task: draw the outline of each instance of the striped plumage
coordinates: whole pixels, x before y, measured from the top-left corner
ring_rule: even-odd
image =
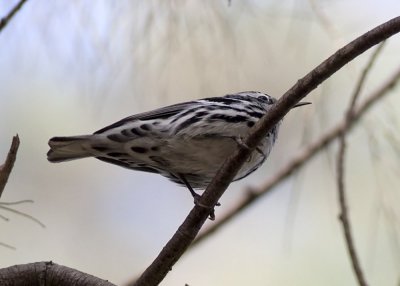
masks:
[[[54,137],[48,142],[51,149],[47,154],[49,162],[58,162],[87,157],[94,157],[103,161],[134,170],[158,173],[181,185],[186,185],[193,192],[192,188],[205,188],[209,183],[226,158],[233,153],[242,138],[247,136],[251,128],[269,109],[276,99],[260,92],[242,92],[221,97],[207,98],[173,105],[125,118],[90,135],[67,137]],[[256,170],[266,160],[276,139],[280,122],[267,135],[238,173],[234,180],[239,180]]]

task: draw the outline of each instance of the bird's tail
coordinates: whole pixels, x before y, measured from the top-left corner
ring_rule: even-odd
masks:
[[[82,136],[60,137],[54,137],[50,139],[48,143],[50,147],[50,149],[47,154],[48,161],[53,162],[60,162],[77,159],[93,156],[88,147],[89,145],[90,139],[92,135],[84,135]]]

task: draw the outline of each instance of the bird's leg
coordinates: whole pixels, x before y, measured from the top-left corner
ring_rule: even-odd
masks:
[[[255,149],[257,152],[263,156],[263,160],[267,159],[266,158],[266,156],[262,150],[257,146]]]
[[[197,203],[198,199],[199,201],[200,195],[195,192],[189,183],[183,175],[179,175],[180,180],[183,182],[190,192],[194,199],[194,202]]]
[[[250,147],[243,141],[242,137],[238,136],[231,136],[233,137],[228,137],[232,139],[237,143],[235,144],[237,144],[242,147],[246,149],[250,149]],[[258,146],[254,149],[263,156],[263,160],[267,159],[266,158],[266,156],[261,149]]]
[[[186,179],[182,174],[179,174],[179,177],[182,182],[183,182],[190,192],[194,199],[194,203],[195,205],[199,205],[202,206],[199,203],[201,196],[195,192],[189,183]],[[215,212],[213,207],[209,215],[209,219],[211,220],[215,220]],[[216,206],[220,206],[220,205],[219,201],[216,205]]]

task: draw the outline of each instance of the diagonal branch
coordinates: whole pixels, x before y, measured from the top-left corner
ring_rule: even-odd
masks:
[[[25,2],[28,0],[21,0],[20,2],[15,5],[13,9],[9,12],[9,14],[0,20],[0,33],[4,28],[15,15],[21,8]]]
[[[345,125],[345,119],[342,120],[313,142],[307,146],[295,156],[273,176],[260,187],[256,188],[252,188],[248,195],[239,202],[221,217],[219,218],[217,222],[211,225],[203,232],[198,235],[192,246],[196,246],[205,239],[239,214],[246,209],[262,196],[267,194],[287,178],[293,173],[305,165],[321,151],[323,150],[343,133],[348,133],[367,112],[367,111],[392,89],[400,79],[400,69],[398,69],[382,86],[370,95],[355,110],[353,114],[353,119],[349,125]]]
[[[344,180],[344,175],[346,147],[346,133],[341,131],[339,138],[339,149],[337,159],[337,173],[338,197],[340,208],[340,213],[339,218],[342,224],[344,234],[348,251],[356,277],[360,286],[366,286],[368,285],[364,276],[356,250],[351,230],[351,224],[349,219],[346,201],[345,185]],[[345,116],[344,127],[349,126],[353,120],[356,103],[366,79],[376,59],[383,47],[385,42],[382,42],[371,57],[367,65],[363,71],[353,94],[347,111]]]
[[[17,135],[13,137],[11,146],[4,164],[0,166],[0,198],[2,194],[11,172],[15,162],[18,149],[20,141],[18,135]]]
[[[227,159],[203,194],[198,203],[192,210],[179,228],[157,257],[136,282],[135,286],[144,285],[158,285],[164,278],[193,241],[202,226],[210,213],[242,165],[246,160],[268,131],[286,115],[292,107],[325,80],[353,59],[375,45],[400,31],[400,17],[397,17],[377,27],[356,39],[338,51],[300,80],[278,100],[276,104],[271,108],[270,112],[261,118],[258,123],[254,126],[251,134],[246,138],[245,143],[249,148],[240,146],[231,157]]]

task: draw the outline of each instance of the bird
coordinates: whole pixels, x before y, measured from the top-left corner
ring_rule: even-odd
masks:
[[[48,161],[55,163],[84,158],[93,157],[102,161],[133,170],[160,174],[172,181],[187,188],[196,200],[199,196],[194,190],[206,188],[226,159],[234,152],[238,145],[243,144],[243,140],[250,132],[252,128],[261,117],[268,113],[277,100],[268,94],[256,91],[247,91],[227,95],[220,97],[211,97],[175,104],[124,118],[89,135],[85,135],[62,137],[53,137],[48,142],[50,149],[47,154]],[[266,135],[235,176],[234,181],[244,178],[259,168],[267,158],[277,138],[282,119]],[[310,102],[300,102],[293,107],[306,105]]]

